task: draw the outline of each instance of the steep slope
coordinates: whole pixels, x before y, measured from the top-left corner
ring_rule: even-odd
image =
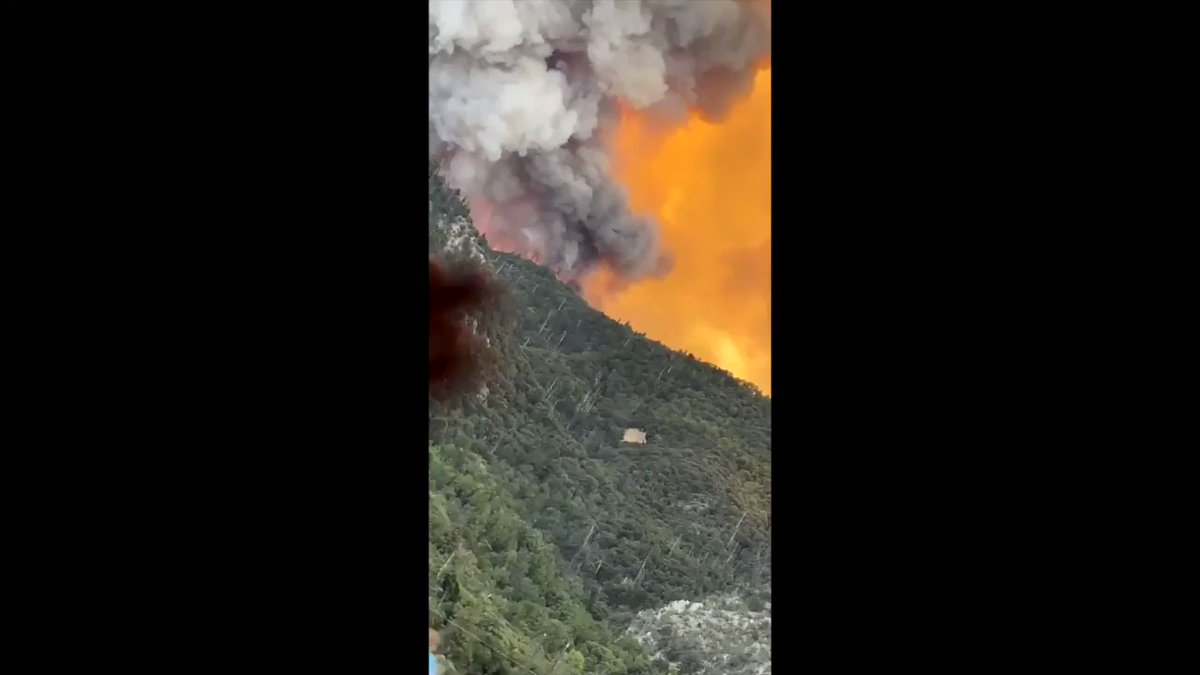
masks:
[[[466,208],[430,168],[430,252],[483,261],[508,289],[507,301],[476,321],[492,352],[480,389],[450,405],[431,402],[430,557],[431,623],[448,627],[447,656],[461,672],[527,672],[513,662],[537,672],[659,672],[663,666],[648,660],[645,648],[623,633],[637,614],[679,600],[694,601],[735,591],[761,606],[770,584],[770,403],[755,388],[685,354],[676,353],[593,310],[547,270],[516,256],[494,252],[472,227]],[[621,443],[627,427],[647,431],[646,445]]]

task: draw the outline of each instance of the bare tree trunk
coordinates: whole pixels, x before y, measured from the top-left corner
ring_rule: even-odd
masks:
[[[739,520],[729,540],[726,545],[727,547],[731,545],[736,534],[740,526],[746,515],[746,512],[743,512],[742,516]]]

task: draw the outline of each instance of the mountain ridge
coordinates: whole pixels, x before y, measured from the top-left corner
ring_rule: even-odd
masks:
[[[453,631],[445,642],[450,663],[471,672],[524,672],[514,662],[537,672],[661,673],[668,666],[625,633],[637,616],[678,601],[692,601],[735,592],[761,605],[770,587],[770,399],[720,369],[673,350],[596,311],[546,269],[515,255],[493,251],[474,227],[459,195],[445,184],[430,165],[430,253],[483,265],[505,289],[505,301],[471,318],[489,353],[477,389],[452,402],[430,401],[430,577],[432,625]],[[628,427],[648,431],[647,445],[627,445],[620,440]],[[483,638],[499,643],[483,649]]]

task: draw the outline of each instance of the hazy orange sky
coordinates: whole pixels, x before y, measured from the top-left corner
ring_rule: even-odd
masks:
[[[616,142],[613,171],[629,192],[634,212],[656,216],[662,226],[662,236],[676,263],[671,273],[662,279],[645,281],[614,291],[608,274],[598,271],[585,285],[587,300],[614,319],[628,321],[635,329],[675,349],[688,352],[758,386],[768,396],[771,390],[771,204],[771,70],[759,70],[751,97],[736,105],[728,118],[716,126],[694,115],[687,125],[658,139],[634,113],[625,113]]]

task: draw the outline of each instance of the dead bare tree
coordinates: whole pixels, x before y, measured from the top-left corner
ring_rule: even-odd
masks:
[[[576,553],[573,557],[571,563],[573,564],[582,552],[596,528],[595,522],[593,522],[585,538]]]
[[[676,540],[673,544],[669,552],[668,551],[668,556],[672,554],[680,542],[682,538],[682,535],[679,535]]]
[[[729,547],[732,543],[737,532],[740,528],[741,523],[745,518],[748,512],[743,512],[743,513],[730,537],[729,541],[727,542],[726,547]]]
[[[647,562],[651,554],[649,551],[640,566],[639,571],[635,577],[632,583],[636,585],[640,580],[644,571]]]

